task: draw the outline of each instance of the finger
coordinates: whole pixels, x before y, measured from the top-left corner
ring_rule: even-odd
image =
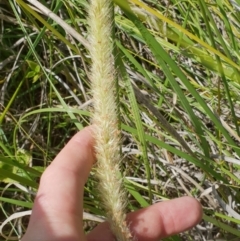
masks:
[[[50,233],[56,235],[53,237],[55,240],[57,234],[60,238],[59,241],[71,234],[71,240],[74,240],[74,234],[79,240],[79,235],[83,236],[83,231],[78,227],[82,227],[82,203],[84,186],[90,171],[92,165],[94,161],[93,146],[92,128],[88,127],[75,135],[57,156],[43,174],[41,178],[39,190],[35,199],[33,211],[28,230],[37,230],[38,232],[44,231],[42,235],[47,235],[45,230],[49,230]]]
[[[155,204],[147,208],[142,209],[138,211],[128,214],[127,219],[132,233],[136,240],[141,241],[157,241],[162,238],[182,232],[196,225],[201,220],[202,216],[202,208],[199,202],[193,198],[189,197],[180,198]],[[87,241],[115,241],[114,237],[111,233],[108,223],[105,222],[96,227],[92,232],[87,235]]]

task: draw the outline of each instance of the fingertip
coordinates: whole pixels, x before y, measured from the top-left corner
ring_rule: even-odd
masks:
[[[95,160],[94,145],[93,126],[88,126],[83,129],[75,134],[69,141],[56,157],[51,164],[47,169],[47,172],[51,170],[55,170],[60,168],[64,170],[64,169],[74,173],[85,182],[86,181],[91,168]]]
[[[195,199],[191,197],[183,197],[155,204],[130,215],[129,216],[132,221],[131,227],[133,231],[138,238],[139,241],[151,240],[158,240],[161,238],[167,237],[178,233],[183,232],[195,226],[202,218],[202,208],[200,203]]]
[[[160,204],[159,205],[160,217],[159,215],[161,222],[162,220],[162,230],[161,237],[165,237],[183,232],[190,229],[195,226],[201,221],[203,213],[201,204],[194,198],[192,197],[183,197],[179,198],[164,202]]]
[[[88,160],[92,162],[92,164],[94,163],[96,159],[95,155],[94,144],[94,126],[92,125],[85,127],[80,131],[75,134],[69,142],[68,145],[70,144],[75,146],[76,145],[79,150],[80,148],[87,151],[88,153]]]
[[[203,212],[202,206],[200,202],[196,199],[188,196],[189,197],[182,197],[182,202],[184,202],[186,203],[185,206],[191,208],[187,210],[189,210],[191,214],[189,217],[189,228],[190,228],[196,225],[202,220]]]
[[[92,125],[89,126],[87,126],[83,128],[83,129],[79,131],[72,137],[70,141],[74,140],[75,141],[82,144],[82,140],[83,136],[89,140],[91,142],[95,141],[93,139],[94,126]]]
[[[195,199],[191,197],[184,197],[158,203],[157,203],[149,207],[131,213],[127,215],[127,220],[132,233],[136,240],[141,241],[158,241],[158,240],[187,230],[199,223],[202,217],[202,208],[200,203]],[[89,241],[102,240],[106,241],[110,241],[114,240],[114,238],[110,231],[108,223],[102,223],[97,227],[90,233],[88,234],[87,239]]]

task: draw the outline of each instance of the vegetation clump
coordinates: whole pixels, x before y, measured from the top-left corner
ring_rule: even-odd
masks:
[[[31,208],[41,174],[74,133],[90,123],[92,119],[96,126],[104,125],[95,133],[103,138],[104,145],[98,143],[96,149],[99,153],[101,145],[113,150],[115,153],[101,159],[110,159],[117,170],[122,159],[120,171],[115,171],[113,176],[119,181],[119,189],[113,186],[111,190],[120,190],[123,182],[126,189],[128,200],[126,208],[129,211],[148,206],[152,203],[187,195],[197,198],[202,204],[204,211],[203,222],[189,232],[165,240],[212,240],[216,239],[231,240],[239,240],[240,234],[239,227],[240,177],[240,134],[239,125],[240,111],[239,90],[240,68],[239,57],[240,41],[239,0],[201,1],[114,0],[115,12],[112,3],[97,6],[108,10],[103,17],[106,22],[105,26],[97,25],[93,28],[88,25],[92,17],[88,14],[89,4],[88,0],[37,1],[10,0],[0,2],[0,135],[1,221],[7,220],[12,214]],[[96,171],[99,176],[112,172],[100,160],[98,171],[93,170],[85,190],[84,205],[85,211],[97,216],[104,214],[101,205],[102,200],[96,192],[97,182],[95,178]],[[12,221],[2,229],[2,234],[10,238],[19,237],[24,233],[28,219],[20,219],[16,223]],[[119,153],[120,136],[118,131],[122,132],[122,157]],[[115,80],[119,78],[119,89],[115,91]],[[117,208],[124,209],[126,203],[122,202]],[[108,47],[108,51],[102,51],[101,44]],[[97,94],[95,86],[104,88]],[[106,27],[106,32],[98,33],[102,27]],[[106,176],[108,184],[112,183],[110,176]],[[113,31],[113,23],[115,33],[110,38],[109,33]],[[108,131],[108,135],[103,135],[100,131]],[[105,192],[110,192],[106,188],[100,187]],[[96,79],[95,73],[102,76]],[[99,33],[98,38],[91,35]],[[95,113],[92,117],[93,103]],[[123,200],[125,194],[119,193]],[[106,103],[111,103],[111,107],[107,107]],[[106,94],[112,92],[111,98]],[[121,219],[126,218],[122,212]],[[120,122],[118,126],[118,113]]]

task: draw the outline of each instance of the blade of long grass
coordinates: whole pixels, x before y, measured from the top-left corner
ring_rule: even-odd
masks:
[[[240,225],[240,220],[230,217],[221,213],[218,213],[216,212],[214,213],[216,217],[219,217],[226,220],[227,221],[229,221],[237,224]]]
[[[30,49],[35,57],[38,63],[41,68],[41,69],[49,82],[52,88],[56,94],[60,102],[65,109],[71,119],[76,119],[76,117],[70,112],[68,112],[68,107],[63,99],[57,90],[57,89],[53,83],[49,76],[45,70],[40,60],[39,59],[37,54],[35,50],[34,52],[34,47],[32,42],[28,35],[26,30],[22,23],[22,22],[17,12],[13,3],[11,1],[10,3],[15,14],[20,24],[20,26],[23,32],[25,33],[26,39],[30,47]],[[83,128],[82,124],[78,122],[79,123],[75,123],[76,127],[80,130]],[[22,0],[18,0],[20,1]]]
[[[19,168],[20,169],[26,172],[29,172],[32,176],[36,177],[40,177],[42,173],[31,167],[27,166],[24,164],[22,164],[18,162],[12,158],[10,158],[3,156],[0,155],[0,163],[3,163],[10,166]]]
[[[18,93],[19,92],[24,81],[24,77],[20,82],[11,98],[8,103],[8,104],[5,108],[3,112],[1,113],[0,118],[0,124],[1,126],[4,119],[6,114],[9,110],[9,108],[10,108]]]
[[[37,13],[31,9],[28,5],[21,0],[17,0],[20,5],[29,13],[30,13],[44,25],[44,27],[40,34],[38,38],[38,40],[40,40],[40,36],[42,37],[45,32],[46,28],[50,30],[55,36],[68,46],[75,52],[77,53],[78,52],[77,48],[73,45],[63,36],[55,29],[45,20]],[[28,55],[25,57],[29,57]]]
[[[224,230],[228,233],[231,233],[237,236],[238,237],[240,237],[240,231],[234,228],[213,218],[204,214],[203,215],[203,219],[208,222],[210,222],[216,226],[219,227]]]
[[[205,157],[206,162],[205,160],[204,162],[179,150],[168,144],[162,141],[161,141],[154,137],[146,134],[144,136],[145,140],[151,143],[156,145],[161,148],[163,148],[188,161],[199,167],[209,175],[215,178],[217,179],[215,180],[220,180],[224,182],[224,183],[228,183],[228,182],[225,178],[220,175],[222,174],[217,173],[214,169],[210,164],[212,164],[213,166],[212,160]],[[122,124],[122,129],[130,133],[135,136],[139,135],[138,134],[137,130],[129,126]]]
[[[3,202],[8,203],[22,207],[29,208],[30,210],[33,206],[33,203],[22,201],[8,198],[0,197],[0,201]]]
[[[224,25],[226,29],[232,44],[231,47],[236,51],[234,52],[238,52],[239,50],[238,43],[237,45],[237,40],[233,32],[233,30],[230,22],[223,5],[223,1],[219,0],[216,0],[216,2],[223,17],[222,20],[223,18]],[[228,52],[228,56],[231,56],[230,52],[229,54]],[[226,46],[227,51],[228,49],[228,47]],[[223,41],[225,45],[226,45],[225,42]]]
[[[166,35],[166,38],[172,42],[167,41],[163,38],[159,37],[159,34],[165,35],[161,30],[162,26],[158,22],[158,28],[154,31],[150,31],[155,37],[158,42],[164,47],[169,50],[174,51],[174,52],[192,59],[196,62],[196,60],[208,69],[213,71],[218,75],[218,69],[215,58],[206,51],[208,50],[202,48],[196,47],[194,43],[188,39],[186,37],[182,32],[174,32],[171,28],[167,28]],[[119,26],[119,28],[123,30],[127,35],[132,37],[143,44],[144,42],[141,35],[136,27],[134,27],[133,23],[129,20],[125,18],[116,16],[115,19]],[[224,62],[223,65],[223,71],[226,77],[234,81],[238,81],[237,77],[234,73],[234,69],[230,66]],[[140,54],[138,57],[143,60],[150,63],[151,65],[155,66],[156,64],[148,60],[143,58]],[[142,22],[146,22],[146,16],[139,16]],[[175,43],[180,45],[180,47],[176,47]],[[201,29],[198,30],[201,31]]]
[[[35,182],[26,178],[19,176],[16,174],[12,173],[12,172],[1,168],[0,171],[0,179],[12,179],[14,181],[21,183],[23,185],[29,186],[35,188],[39,187],[37,186],[39,185]]]
[[[134,93],[130,78],[129,77],[127,72],[121,59],[122,55],[120,51],[119,50],[119,54],[116,57],[116,62],[119,69],[119,73],[121,77],[124,81],[124,83],[126,86],[126,88],[128,96],[132,110],[134,118],[138,133],[138,138],[140,143],[140,147],[142,151],[143,155],[143,159],[145,167],[147,179],[148,181],[148,189],[149,193],[150,205],[152,202],[152,198],[151,185],[150,181],[151,177],[150,165],[147,154],[147,144],[144,137],[144,133],[143,126],[141,120],[139,109]]]
[[[202,148],[206,156],[209,156],[208,145],[204,137],[204,134],[200,123],[198,119],[193,112],[186,98],[174,77],[169,69],[169,68],[164,61],[166,61],[170,67],[176,74],[179,77],[186,82],[188,82],[188,81],[184,75],[177,66],[166,53],[163,49],[154,38],[143,25],[135,16],[132,12],[128,12],[132,10],[129,9],[129,11],[124,11],[127,15],[133,22],[142,34],[143,37],[155,56],[156,59],[163,70],[165,74],[166,75],[179,98],[186,111],[187,111],[191,119],[194,126],[195,126],[195,130],[198,135],[200,139],[202,144]],[[194,88],[191,89],[196,92]]]
[[[130,182],[128,182],[125,178],[124,183],[124,184],[130,194],[132,195],[142,208],[147,207],[151,204],[149,203],[148,203],[136,189],[134,185]]]
[[[150,84],[156,92],[159,92],[158,88],[157,88],[152,80],[149,76],[146,71],[142,66],[142,65],[138,63],[136,59],[129,53],[119,41],[116,41],[116,44],[118,47],[123,53],[130,61],[143,76],[148,80]]]
[[[0,135],[1,137],[0,142],[0,146],[3,151],[6,155],[7,156],[9,157],[12,156],[11,151],[10,152],[9,147],[6,147],[8,146],[3,143],[5,143],[2,136],[4,135],[4,133],[1,127],[0,128]]]
[[[207,7],[204,1],[199,0],[199,5],[202,11],[203,17],[205,21],[206,27],[209,34],[209,37],[211,41],[212,46],[216,49],[217,49],[217,47],[214,39],[212,33],[212,29],[210,28],[210,24],[214,27],[214,32],[217,36],[221,44],[221,46],[225,52],[228,58],[230,59],[231,57],[230,53],[225,43],[222,38],[222,36],[219,31],[212,16]],[[234,122],[237,133],[240,135],[239,128],[237,122],[237,120],[231,96],[229,89],[228,83],[223,71],[223,67],[220,59],[219,56],[216,56],[216,59],[220,75],[222,79],[224,85],[226,96],[227,94],[228,101],[232,115],[233,122]],[[234,73],[237,77],[239,80],[239,74],[238,70],[234,67]],[[208,22],[210,18],[210,22],[211,23]],[[219,115],[221,114],[220,112]]]
[[[207,49],[211,52],[219,56],[220,57],[229,64],[239,70],[240,70],[240,67],[234,62],[223,54],[206,43],[200,39],[196,36],[186,30],[176,23],[167,18],[159,12],[158,12],[153,9],[149,7],[145,4],[144,3],[137,0],[130,0],[133,2],[155,16],[172,26],[179,30],[198,43]],[[126,0],[118,0],[114,0],[120,7],[122,6],[126,11],[126,6],[128,6]]]
[[[134,23],[140,31],[146,42],[153,53],[160,66],[162,67],[164,72],[168,78],[171,84],[179,98],[184,108],[188,113],[190,117],[195,128],[196,134],[197,132],[202,144],[202,148],[207,158],[209,156],[208,147],[208,143],[207,143],[203,133],[202,126],[198,119],[195,115],[180,87],[170,71],[169,66],[173,72],[178,76],[189,91],[195,98],[202,107],[206,113],[216,126],[223,134],[237,154],[240,155],[240,151],[237,147],[235,142],[232,139],[213,112],[210,109],[202,98],[198,93],[175,63],[164,50],[161,46],[138,19],[135,16],[131,11],[129,7],[128,9],[122,9],[126,14]],[[167,67],[166,62],[168,65]]]

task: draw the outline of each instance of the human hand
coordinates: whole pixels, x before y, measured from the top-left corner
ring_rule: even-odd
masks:
[[[87,179],[95,159],[93,148],[94,140],[92,134],[92,127],[87,127],[73,137],[57,156],[51,164],[42,175],[38,192],[34,204],[32,214],[27,231],[21,241],[105,241],[115,241],[114,236],[111,234],[108,223],[102,223],[95,228],[91,233],[85,235],[82,228],[83,222],[82,218],[83,214],[83,197],[84,185]],[[137,241],[157,241],[162,238],[184,231],[194,226],[201,220],[202,214],[202,208],[198,201],[189,197],[184,197],[169,201],[158,203],[146,208],[128,214],[127,219],[132,233]]]

